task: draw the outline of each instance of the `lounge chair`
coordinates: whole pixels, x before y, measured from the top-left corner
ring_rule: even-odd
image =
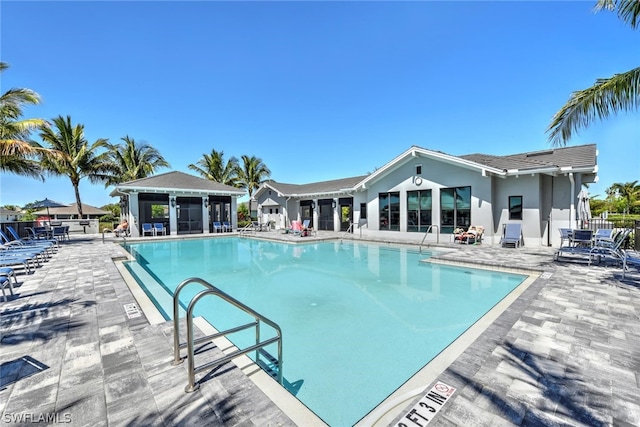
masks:
[[[592,233],[585,233],[581,237],[581,231],[590,231],[588,230],[576,230],[578,237],[574,236],[568,245],[560,247],[554,256],[554,260],[560,260],[560,257],[571,255],[581,257],[590,264],[597,258],[598,263],[605,261],[617,263],[623,262],[624,255],[621,248],[631,231],[631,229],[627,229],[617,232],[611,241],[606,241],[601,239],[596,243],[591,244],[586,242],[587,237]]]
[[[155,236],[155,230],[152,225],[151,223],[143,223],[142,226],[142,236],[144,236],[147,234],[152,235],[150,236]]]
[[[631,233],[633,229],[624,229],[615,234],[613,241],[603,240],[599,240],[598,245],[594,244],[589,251],[589,264],[595,258],[597,258],[599,263],[603,261],[608,261],[616,263],[622,263],[624,266],[624,258],[626,257],[626,253],[623,248],[625,242]]]
[[[42,247],[29,245],[24,245],[14,241],[8,244],[0,244],[0,254],[6,257],[9,256],[14,256],[32,258],[40,266],[40,261],[44,262],[48,260],[51,255],[46,247]]]
[[[22,239],[18,240],[11,240],[4,232],[0,230],[0,237],[3,242],[0,247],[5,255],[13,253],[18,253],[23,256],[34,257],[40,256],[44,262],[53,254],[53,245],[48,242],[37,243]],[[38,259],[35,260],[39,263]]]
[[[53,239],[40,240],[36,240],[31,238],[21,238],[16,231],[12,226],[7,226],[8,231],[15,240],[11,240],[5,233],[0,230],[0,236],[2,240],[6,243],[13,243],[17,242],[23,245],[27,245],[42,246],[51,247],[55,246],[57,249],[57,240]]]
[[[3,298],[6,303],[7,299],[5,289],[8,287],[11,295],[14,295],[13,289],[13,285],[10,280],[13,279],[15,285],[19,284],[18,283],[13,269],[8,267],[2,267],[0,270],[0,287],[2,288],[2,292]]]
[[[613,237],[614,230],[612,229],[597,229],[596,232],[593,237],[594,242],[594,246],[602,243],[611,243],[613,240],[614,235]]]
[[[23,257],[17,256],[7,256],[0,254],[0,267],[5,267],[24,266],[25,273],[30,274],[36,266],[35,261],[30,258],[22,256]]]
[[[454,242],[469,244],[474,244],[480,242],[482,238],[484,231],[484,226],[470,226],[468,230],[466,231],[455,233]]]
[[[221,222],[215,221],[212,223],[213,227],[213,231],[214,233],[223,232],[223,228]]]
[[[153,225],[155,234],[156,236],[161,234],[166,236],[166,228],[165,228],[163,223],[154,223]]]
[[[302,224],[302,228],[300,234],[301,237],[308,236],[313,232],[313,228],[309,227],[310,223],[310,221],[309,219],[305,219]]]
[[[506,223],[504,230],[504,234],[500,242],[502,247],[513,245],[514,248],[519,248],[522,244],[522,231],[520,223]]]

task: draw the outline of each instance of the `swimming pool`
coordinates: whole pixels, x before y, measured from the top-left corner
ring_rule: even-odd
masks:
[[[301,401],[331,426],[352,426],[419,370],[522,282],[527,276],[514,274],[448,266],[420,262],[429,256],[410,248],[358,243],[325,242],[294,244],[234,237],[131,244],[125,246],[136,260],[125,265],[134,276],[151,275],[160,286],[153,288],[144,280],[142,286],[162,311],[171,313],[171,293],[187,277],[203,278],[280,325],[283,332],[285,386]],[[218,329],[225,329],[245,322],[244,315],[212,298],[201,301],[195,314],[207,318],[209,313],[216,313],[216,317],[207,319]],[[255,338],[252,331],[229,338],[240,347],[247,347]],[[185,305],[201,288],[185,288],[182,300]]]

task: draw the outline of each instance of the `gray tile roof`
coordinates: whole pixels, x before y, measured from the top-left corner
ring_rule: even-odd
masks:
[[[293,184],[279,183],[275,181],[268,181],[265,183],[279,192],[286,195],[327,194],[336,193],[341,190],[354,188],[353,187],[358,183],[364,179],[368,175],[359,176],[326,181],[304,184]]]
[[[77,215],[78,213],[77,203],[73,203],[68,206],[58,207],[52,207],[47,210],[46,208],[38,210],[36,213],[37,215],[47,214],[48,211],[51,215]],[[111,212],[92,206],[82,202],[83,215],[105,215]]]
[[[502,156],[498,156],[483,154],[472,154],[460,156],[460,158],[475,162],[484,165],[504,170],[510,170],[514,169],[521,170],[542,168],[549,167],[571,167],[575,168],[592,167],[596,165],[596,144],[559,148]]]
[[[227,185],[215,182],[198,177],[178,171],[173,171],[120,184],[116,187],[123,189],[129,188],[166,189],[189,191],[222,192],[232,193],[241,195],[245,193],[244,190]]]

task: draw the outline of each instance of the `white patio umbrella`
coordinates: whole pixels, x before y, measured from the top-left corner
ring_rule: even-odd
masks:
[[[588,191],[584,189],[580,191],[577,197],[578,198],[577,211],[577,217],[580,222],[582,226],[586,220],[587,221],[591,219],[590,201]]]

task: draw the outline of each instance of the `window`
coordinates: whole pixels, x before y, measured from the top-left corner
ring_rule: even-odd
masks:
[[[471,199],[471,186],[466,187],[444,188],[440,190],[441,220],[441,233],[451,233],[457,228],[463,228],[467,229],[470,225]]]
[[[522,215],[523,209],[522,211],[523,197],[521,196],[509,196],[509,220],[522,220]]]
[[[422,171],[422,165],[416,165],[416,175],[421,175]]]
[[[379,230],[384,230],[399,231],[400,227],[400,199],[399,192],[393,192],[389,193],[380,193],[379,196],[380,222]]]
[[[407,231],[412,232],[410,231],[426,232],[428,227],[432,224],[432,190],[423,190],[421,191],[411,191],[407,192]]]
[[[367,219],[367,204],[365,203],[361,203],[360,206],[360,219]]]

